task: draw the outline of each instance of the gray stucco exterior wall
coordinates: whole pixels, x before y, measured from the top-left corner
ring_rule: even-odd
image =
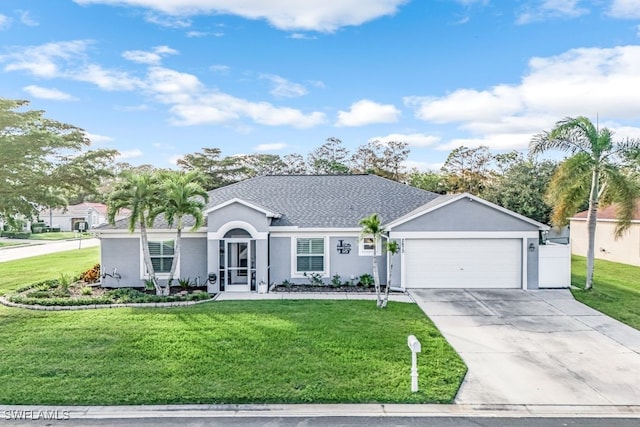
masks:
[[[129,238],[101,238],[101,265],[102,273],[107,273],[112,274],[114,267],[121,276],[120,281],[107,276],[102,281],[103,286],[108,287],[139,287],[145,285],[140,279],[140,271],[141,267],[140,260],[140,240],[136,237]]]
[[[520,231],[537,231],[537,226],[478,202],[467,198],[459,200],[418,217],[395,227],[391,230],[396,232],[405,231]]]
[[[269,232],[270,219],[263,213],[239,203],[235,203],[212,212],[208,214],[208,230],[213,232],[217,231],[226,224],[232,221],[242,221],[251,224],[259,232]]]
[[[181,241],[180,270],[180,278],[190,278],[192,283],[198,278],[200,284],[204,284],[206,282],[207,266],[207,249],[206,238],[204,237],[192,238],[182,238]]]
[[[341,281],[346,282],[354,275],[356,284],[359,276],[366,273],[372,274],[372,256],[359,256],[358,247],[359,242],[357,237],[329,237],[329,277],[323,278],[324,283],[330,283],[332,277],[336,274],[340,275]],[[271,236],[270,241],[271,260],[270,277],[270,283],[280,284],[285,280],[297,284],[308,284],[309,280],[305,278],[291,278],[291,237],[278,237]],[[378,264],[381,283],[386,283],[386,255],[378,256]],[[351,244],[351,250],[349,254],[339,254],[337,248],[341,239],[344,244]]]

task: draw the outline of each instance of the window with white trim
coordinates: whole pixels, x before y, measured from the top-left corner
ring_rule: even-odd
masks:
[[[166,241],[149,241],[148,244],[149,252],[155,273],[169,273],[174,259],[174,240],[168,240]]]
[[[296,273],[302,274],[305,273],[324,273],[325,269],[325,238],[322,237],[312,238],[296,238],[295,269]]]
[[[376,254],[381,256],[381,243],[380,239],[377,239],[374,244],[374,237],[362,237],[359,241],[359,256],[373,256],[374,252],[374,245],[375,243]]]

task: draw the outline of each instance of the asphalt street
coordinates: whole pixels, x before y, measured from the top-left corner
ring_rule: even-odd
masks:
[[[27,246],[9,247],[0,249],[0,263],[20,259],[57,252],[66,251],[98,246],[100,242],[97,238],[82,239],[58,241],[36,241],[37,243],[33,244],[34,241],[19,241],[31,244]],[[18,241],[5,240],[9,242],[16,242]]]

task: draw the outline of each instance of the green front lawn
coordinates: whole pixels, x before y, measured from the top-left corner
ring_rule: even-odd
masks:
[[[640,330],[640,267],[595,259],[594,277],[592,290],[587,292],[583,290],[586,277],[586,257],[572,256],[572,285],[581,288],[572,290],[574,297],[581,302],[626,324]]]
[[[55,253],[0,263],[0,295],[27,285],[45,280],[59,278],[61,273],[76,275],[90,268],[95,264],[99,262],[99,247],[93,247],[82,249]]]
[[[29,238],[31,240],[60,240],[75,239],[80,237],[79,233],[71,232],[48,232],[46,233],[38,233],[36,234],[32,233]],[[93,236],[89,233],[83,233],[82,236],[84,238],[92,238]]]
[[[4,241],[0,241],[0,248],[4,247],[8,247],[13,246],[20,245],[23,243],[10,242]]]
[[[128,308],[64,312],[42,312],[0,307],[0,385],[0,404],[108,405],[121,404],[359,402],[452,402],[466,371],[465,365],[418,307],[414,304],[392,303],[384,310],[377,309],[373,301],[236,301],[205,303],[197,306],[166,309],[138,309]],[[410,352],[405,341],[414,333],[423,345],[419,356],[420,392],[410,393]]]

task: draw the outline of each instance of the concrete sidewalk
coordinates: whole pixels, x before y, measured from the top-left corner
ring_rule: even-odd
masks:
[[[80,241],[79,239],[59,241],[27,241],[32,243],[27,246],[6,247],[0,250],[0,263],[25,258],[59,252],[91,247],[99,246],[100,241],[96,238],[87,238]]]
[[[211,418],[234,417],[394,417],[454,417],[521,418],[534,417],[557,418],[640,418],[640,406],[536,405],[487,405],[433,404],[266,404],[245,405],[159,405],[137,406],[54,406],[0,405],[0,414],[8,411],[59,412],[67,411],[71,419],[124,419],[161,418]]]

